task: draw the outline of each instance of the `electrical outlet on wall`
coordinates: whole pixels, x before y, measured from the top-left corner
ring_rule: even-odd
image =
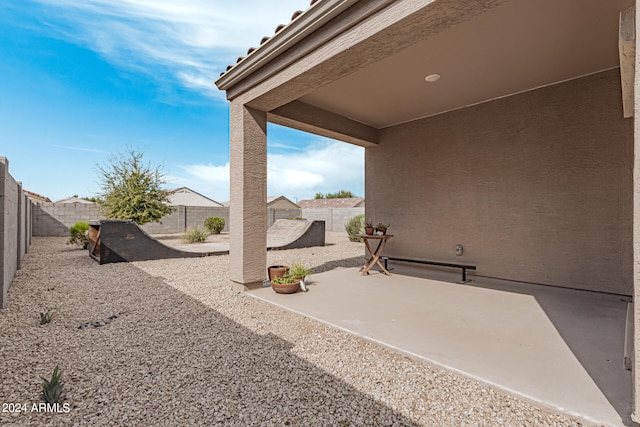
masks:
[[[457,256],[461,256],[463,253],[463,246],[461,244],[457,244],[455,247],[455,253]]]

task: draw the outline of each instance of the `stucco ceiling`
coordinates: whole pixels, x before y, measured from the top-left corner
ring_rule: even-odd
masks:
[[[333,112],[377,128],[382,128],[570,79],[619,66],[618,45],[618,28],[619,12],[633,5],[634,0],[512,0],[486,13],[434,36],[383,60],[326,85],[299,99],[304,102]],[[425,83],[425,77],[433,73],[441,74],[440,80],[434,83]]]

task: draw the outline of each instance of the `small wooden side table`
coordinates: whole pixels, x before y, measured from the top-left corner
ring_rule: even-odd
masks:
[[[393,237],[393,235],[377,235],[359,234],[356,236],[362,238],[365,244],[367,251],[371,255],[363,267],[359,270],[363,275],[367,275],[372,267],[377,264],[381,269],[384,274],[390,276],[391,274],[380,261],[380,257],[385,246],[389,238]],[[378,244],[375,250],[373,250],[369,241],[378,240]]]

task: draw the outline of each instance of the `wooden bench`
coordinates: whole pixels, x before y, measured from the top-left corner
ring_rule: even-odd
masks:
[[[381,257],[384,262],[385,270],[387,267],[387,260],[396,261],[412,263],[417,263],[438,266],[446,267],[459,268],[462,270],[462,281],[457,283],[466,283],[472,280],[467,280],[466,275],[466,270],[476,270],[476,266],[472,265],[449,263],[433,261],[420,260],[403,258],[395,257]]]

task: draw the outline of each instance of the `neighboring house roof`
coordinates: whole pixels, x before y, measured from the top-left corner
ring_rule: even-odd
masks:
[[[279,202],[283,202],[291,205],[292,208],[297,208],[300,206],[293,202],[289,199],[284,196],[268,196],[267,199],[267,207],[270,207],[270,205],[273,205]]]
[[[356,197],[352,198],[336,198],[322,199],[302,200],[297,203],[302,208],[312,209],[317,208],[346,208],[363,207],[364,205],[365,199],[360,197]]]
[[[175,206],[181,205],[188,206],[208,206],[221,207],[222,204],[187,187],[182,187],[170,190],[169,191],[169,204]]]
[[[74,203],[89,204],[93,204],[95,203],[84,199],[83,199],[76,197],[69,197],[67,198],[61,199],[54,202],[55,203]]]
[[[23,189],[23,191],[32,201],[41,202],[51,202],[50,198],[47,197],[31,191]]]

